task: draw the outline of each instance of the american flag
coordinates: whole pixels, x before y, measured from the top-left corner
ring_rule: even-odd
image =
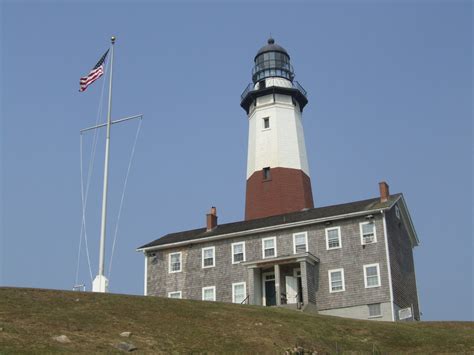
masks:
[[[87,76],[83,77],[80,78],[80,87],[79,91],[82,92],[86,90],[86,88],[99,78],[104,74],[104,62],[109,51],[108,49]]]

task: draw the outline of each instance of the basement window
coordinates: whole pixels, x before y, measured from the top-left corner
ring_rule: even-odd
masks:
[[[369,304],[368,306],[369,314],[369,318],[381,317],[382,316],[381,309],[381,304],[379,303],[375,303],[377,304]]]
[[[181,299],[182,297],[182,292],[180,291],[177,291],[173,292],[169,292],[168,294],[168,298]]]
[[[267,167],[263,168],[263,179],[266,180],[270,180],[271,176],[270,171],[270,167]]]

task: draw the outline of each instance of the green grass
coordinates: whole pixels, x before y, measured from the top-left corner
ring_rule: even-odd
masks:
[[[18,288],[0,288],[0,345],[0,353],[71,352],[75,353],[114,352],[113,344],[123,341],[132,343],[138,348],[137,352],[176,352],[180,353],[197,352],[226,353],[282,353],[297,346],[321,353],[351,352],[364,353],[426,353],[474,353],[474,322],[437,322],[395,323],[353,320],[327,316],[306,314],[290,310],[241,305],[148,297]],[[51,338],[62,334],[69,336],[71,343],[62,345]],[[126,340],[118,335],[124,331],[132,331],[132,337]]]

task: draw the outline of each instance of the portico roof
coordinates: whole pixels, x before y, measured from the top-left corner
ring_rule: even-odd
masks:
[[[303,261],[307,262],[314,265],[314,264],[319,263],[319,258],[308,252],[300,253],[292,255],[281,256],[272,258],[267,258],[254,261],[244,262],[240,264],[249,268],[258,268],[275,265],[276,264],[280,264],[297,263]]]

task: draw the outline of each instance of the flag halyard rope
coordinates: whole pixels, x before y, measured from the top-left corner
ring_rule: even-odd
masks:
[[[128,166],[124,181],[121,198],[118,213],[115,227],[114,236],[112,247],[111,256],[109,261],[108,276],[109,281],[111,277],[113,259],[117,238],[120,220],[127,186],[129,176],[133,160],[135,154],[135,150],[141,128],[142,122],[142,118],[140,118],[137,128],[134,141],[130,155]]]

